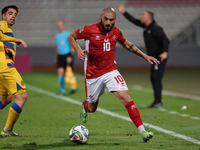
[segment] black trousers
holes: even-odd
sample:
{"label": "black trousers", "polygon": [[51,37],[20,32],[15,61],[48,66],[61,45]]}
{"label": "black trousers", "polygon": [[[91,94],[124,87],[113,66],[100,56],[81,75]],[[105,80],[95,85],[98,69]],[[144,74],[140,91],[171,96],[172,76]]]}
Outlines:
{"label": "black trousers", "polygon": [[158,66],[154,64],[152,65],[151,66],[151,72],[150,79],[153,87],[154,95],[154,103],[158,103],[161,102],[162,96],[162,79],[164,72],[167,60],[166,58],[165,60],[162,61],[164,62],[160,62],[160,64]]}

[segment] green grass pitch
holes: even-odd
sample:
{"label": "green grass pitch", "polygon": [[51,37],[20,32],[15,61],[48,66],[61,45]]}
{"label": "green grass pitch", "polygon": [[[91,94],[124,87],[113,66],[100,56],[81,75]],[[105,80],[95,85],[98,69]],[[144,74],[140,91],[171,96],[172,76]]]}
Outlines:
{"label": "green grass pitch", "polygon": [[[21,114],[19,119],[14,127],[14,131],[19,134],[24,135],[21,137],[0,137],[0,149],[27,150],[40,150],[51,149],[60,150],[64,149],[69,150],[73,149],[76,150],[100,150],[104,149],[113,150],[155,150],[159,149],[172,150],[200,150],[200,145],[159,131],[155,129],[145,126],[146,130],[154,133],[153,139],[146,143],[143,142],[139,134],[137,129],[132,122],[111,116],[98,111],[94,113],[89,114],[89,121],[85,124],[82,123],[79,117],[81,109],[80,105],[70,103],[59,98],[53,97],[49,94],[36,91],[27,86],[27,91],[28,99]],[[148,123],[166,130],[174,132],[193,139],[200,142],[200,111],[200,101],[167,95],[163,95],[163,109],[147,109],[146,106],[153,102],[153,93],[144,91],[133,90],[132,86],[137,85],[151,89],[151,85],[149,79],[149,70],[129,70],[127,71],[120,71],[129,87],[129,94],[138,107],[143,121],[144,123]],[[163,84],[164,90],[172,91],[195,96],[200,97],[200,69],[181,69],[179,70],[166,70],[163,80]],[[34,71],[29,74],[22,74],[22,78],[27,85],[30,85],[49,92],[55,94],[59,93],[59,87],[57,81],[57,75],[56,71]],[[113,94],[106,92],[100,99],[99,108],[101,108],[122,116],[128,117],[128,114],[125,108]],[[87,127],[90,133],[89,139],[87,143],[83,145],[79,145],[72,143],[69,139],[69,132],[73,125],[83,124]],[[76,71],[77,79],[79,88],[77,93],[71,96],[64,96],[67,98],[81,102],[85,99],[85,91],[84,86],[83,71]],[[0,112],[0,128],[3,129],[6,121],[10,104]],[[180,110],[183,105],[187,106],[187,110]],[[66,89],[69,93],[70,89],[67,84]]]}

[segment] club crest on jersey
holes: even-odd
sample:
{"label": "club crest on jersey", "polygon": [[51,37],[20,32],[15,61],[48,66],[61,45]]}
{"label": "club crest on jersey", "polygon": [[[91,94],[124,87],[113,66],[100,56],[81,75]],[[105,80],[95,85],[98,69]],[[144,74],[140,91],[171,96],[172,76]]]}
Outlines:
{"label": "club crest on jersey", "polygon": [[109,42],[109,39],[108,38],[103,40],[106,42]]}
{"label": "club crest on jersey", "polygon": [[116,38],[115,34],[112,38],[115,40]]}
{"label": "club crest on jersey", "polygon": [[1,28],[2,24],[0,24],[0,26]]}
{"label": "club crest on jersey", "polygon": [[21,85],[24,86],[24,82],[22,81],[21,80]]}
{"label": "club crest on jersey", "polygon": [[96,40],[100,40],[100,36],[96,36]]}

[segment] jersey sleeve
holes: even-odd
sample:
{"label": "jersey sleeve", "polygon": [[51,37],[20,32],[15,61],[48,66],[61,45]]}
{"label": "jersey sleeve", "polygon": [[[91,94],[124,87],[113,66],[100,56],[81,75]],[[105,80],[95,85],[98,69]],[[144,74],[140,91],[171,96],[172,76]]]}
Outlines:
{"label": "jersey sleeve", "polygon": [[78,40],[79,39],[88,39],[90,34],[89,31],[89,26],[85,26],[85,27],[75,30],[75,32]]}
{"label": "jersey sleeve", "polygon": [[123,44],[126,40],[121,31],[119,29],[119,37],[118,41]]}
{"label": "jersey sleeve", "polygon": [[6,30],[6,26],[7,26],[6,22],[2,22],[4,21],[0,22],[0,38],[1,36],[0,41],[3,42],[13,42],[15,38],[13,37],[8,36],[5,34]]}

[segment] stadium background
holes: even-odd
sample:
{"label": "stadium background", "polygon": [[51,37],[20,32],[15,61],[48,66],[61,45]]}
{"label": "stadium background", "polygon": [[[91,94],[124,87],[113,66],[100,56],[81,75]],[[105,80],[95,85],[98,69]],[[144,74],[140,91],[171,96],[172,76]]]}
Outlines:
{"label": "stadium background", "polygon": [[[199,48],[200,44],[199,35],[200,0],[114,0],[97,0],[95,1],[89,0],[0,0],[0,9],[7,5],[14,4],[20,8],[18,19],[13,28],[15,36],[26,41],[29,46],[28,50],[17,46],[17,53],[16,64],[19,64],[20,72],[26,71],[31,57],[32,73],[20,73],[27,87],[28,100],[19,119],[14,127],[14,131],[24,136],[19,138],[13,137],[5,138],[0,136],[0,149],[25,150],[45,149],[61,150],[59,149],[92,150],[100,150],[104,149],[115,150],[130,150],[134,149],[145,150],[155,150],[159,149],[172,150],[200,150],[200,110],[199,112],[200,104],[200,80],[199,76],[200,72]],[[85,96],[83,69],[83,61],[78,60],[75,55],[75,72],[79,88],[78,92],[71,96],[57,96],[59,89],[57,78],[56,68],[54,63],[55,53],[55,47],[54,36],[57,32],[56,25],[57,20],[62,19],[66,22],[66,29],[71,32],[78,28],[97,22],[103,8],[108,7],[115,7],[121,3],[125,4],[126,10],[132,14],[139,18],[145,9],[150,9],[154,11],[156,20],[164,29],[171,42],[169,52],[169,59],[163,80],[163,108],[159,109],[148,109],[147,106],[153,101],[153,94],[152,87],[149,77],[149,64],[139,57],[125,50],[117,44],[116,49],[116,58],[120,71],[129,87],[129,94],[138,107],[147,131],[152,131],[155,136],[149,143],[143,143],[137,129],[132,122],[111,116],[100,111],[90,114],[89,122],[86,125],[90,132],[90,138],[87,144],[83,145],[76,145],[69,140],[68,134],[72,126],[83,123],[79,118],[82,101]],[[142,34],[143,31],[129,22],[116,10],[117,14],[116,26],[121,29],[127,39],[132,42],[145,52],[144,44]],[[113,94],[105,92],[99,104],[99,110],[105,110],[117,115],[127,118],[128,115],[126,110]],[[0,112],[0,128],[3,129],[8,115],[9,105]],[[124,70],[120,68],[133,68],[133,70]],[[70,91],[70,87],[66,85],[66,91]],[[183,105],[187,106],[186,110],[181,109]],[[83,41],[78,42],[84,47]]]}
{"label": "stadium background", "polygon": [[[31,63],[31,69],[42,68],[55,68],[54,60],[55,56],[55,44],[54,37],[57,32],[56,25],[57,20],[62,19],[65,21],[67,30],[71,32],[78,28],[95,23],[98,21],[103,8],[112,7],[116,9],[117,15],[116,25],[122,32],[126,38],[128,40],[132,42],[144,52],[147,53],[144,46],[143,33],[142,29],[135,26],[132,23],[128,22],[116,8],[117,4],[125,4],[125,10],[139,19],[144,10],[148,9],[154,11],[155,15],[155,19],[164,29],[164,30],[171,42],[169,50],[169,59],[167,64],[167,68],[199,68],[200,66],[200,2],[199,0],[41,0],[1,0],[0,9],[7,5],[14,4],[19,7],[19,12],[16,24],[14,25],[13,30],[15,37],[20,38],[26,41],[29,47],[27,50],[21,47],[17,47],[17,54],[16,63],[20,72],[21,67],[29,67],[29,65],[23,65]],[[130,53],[117,44],[116,47],[116,59],[118,67],[125,68],[141,68],[149,67],[149,64],[139,57],[134,55],[130,55]],[[76,53],[74,62],[75,68],[83,68],[83,61],[78,60]],[[84,47],[83,40],[78,41],[82,48]]]}

